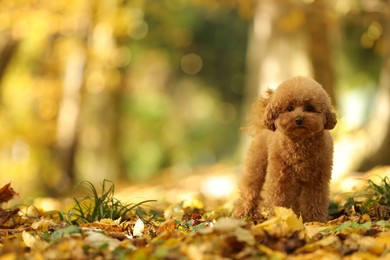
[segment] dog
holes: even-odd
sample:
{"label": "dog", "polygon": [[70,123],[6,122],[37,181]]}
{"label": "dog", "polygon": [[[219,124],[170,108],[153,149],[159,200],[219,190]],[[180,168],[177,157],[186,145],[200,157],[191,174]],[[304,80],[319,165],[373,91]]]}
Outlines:
{"label": "dog", "polygon": [[334,128],[337,122],[336,114],[333,112],[330,97],[319,83],[310,78],[298,76],[281,83],[275,91],[268,90],[268,96],[255,101],[252,108],[254,119],[248,128],[254,137],[247,154],[243,179],[240,191],[240,199],[235,215],[239,217],[251,217],[255,219],[260,218],[259,205],[264,199],[264,205],[269,208],[276,206],[291,208],[297,215],[301,215],[305,222],[317,221],[326,222],[328,218],[329,192],[329,185],[333,162],[333,139],[328,131]]}

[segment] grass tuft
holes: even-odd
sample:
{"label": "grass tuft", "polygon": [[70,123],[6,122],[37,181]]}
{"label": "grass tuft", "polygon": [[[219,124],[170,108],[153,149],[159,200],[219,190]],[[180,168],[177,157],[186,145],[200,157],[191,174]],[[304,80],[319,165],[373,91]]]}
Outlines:
{"label": "grass tuft", "polygon": [[388,219],[390,216],[390,181],[389,177],[383,177],[379,182],[375,182],[371,180],[367,180],[367,185],[364,190],[360,193],[354,193],[355,196],[347,197],[345,201],[341,204],[335,201],[330,201],[328,213],[335,218],[345,214],[347,215],[356,213],[361,214],[368,214],[372,217],[379,219]]}
{"label": "grass tuft", "polygon": [[156,200],[147,200],[133,204],[124,204],[114,197],[115,186],[111,180],[104,179],[101,185],[102,186],[102,190],[100,194],[92,183],[88,181],[85,181],[80,184],[86,188],[87,192],[86,196],[80,199],[73,197],[75,204],[73,208],[69,210],[67,214],[62,214],[61,217],[62,218],[73,224],[89,223],[106,218],[113,219],[120,219],[123,221],[127,219],[130,213],[138,214],[141,205],[149,202],[153,202]]}
{"label": "grass tuft", "polygon": [[383,206],[385,206],[390,207],[390,180],[388,177],[384,177],[379,184],[374,183],[372,180],[368,180],[367,195],[370,199],[370,200],[374,201]]}

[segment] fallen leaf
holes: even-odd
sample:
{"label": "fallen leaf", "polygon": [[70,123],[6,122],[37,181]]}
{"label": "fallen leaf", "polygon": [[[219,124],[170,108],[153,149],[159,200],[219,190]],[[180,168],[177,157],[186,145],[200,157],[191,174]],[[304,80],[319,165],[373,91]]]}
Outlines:
{"label": "fallen leaf", "polygon": [[295,231],[300,231],[305,229],[303,223],[302,218],[298,218],[296,214],[290,209],[279,207],[274,207],[275,216],[268,220],[262,223],[256,225],[252,227],[252,233],[255,235],[262,235],[265,230],[270,233],[278,236],[282,236],[284,234]]}
{"label": "fallen leaf", "polygon": [[144,230],[145,227],[143,221],[140,219],[138,219],[135,224],[133,230],[133,236],[136,237],[142,237]]}
{"label": "fallen leaf", "polygon": [[165,219],[173,219],[178,221],[182,220],[183,214],[184,216],[184,211],[182,207],[180,207],[177,205],[171,205],[164,211],[164,215]]}
{"label": "fallen leaf", "polygon": [[262,252],[271,257],[274,259],[286,259],[286,254],[282,252],[273,250],[270,248],[264,245],[260,244],[258,244],[257,247],[260,252]]}
{"label": "fallen leaf", "polygon": [[156,233],[159,235],[164,232],[171,233],[173,233],[176,227],[176,224],[175,220],[171,219],[168,219],[160,225]]}
{"label": "fallen leaf", "polygon": [[309,238],[312,238],[316,235],[320,233],[325,230],[330,229],[328,228],[330,227],[325,224],[315,222],[311,222],[304,225],[306,234],[307,234]]}
{"label": "fallen leaf", "polygon": [[44,232],[48,231],[51,227],[56,225],[56,223],[51,219],[42,218],[38,220],[33,222],[31,225],[31,227],[35,230],[39,229],[39,230]]}
{"label": "fallen leaf", "polygon": [[86,233],[85,242],[89,245],[96,249],[99,249],[103,247],[107,247],[110,251],[112,251],[117,248],[120,244],[120,243],[121,242],[116,239],[111,238],[99,232],[94,232],[90,231]]}
{"label": "fallen leaf", "polygon": [[11,218],[16,215],[19,211],[19,209],[9,210],[5,210],[0,208],[0,225],[4,225],[4,223],[5,223]]}
{"label": "fallen leaf", "polygon": [[255,239],[253,235],[249,230],[239,227],[238,227],[234,230],[234,234],[237,239],[237,241],[242,242],[244,242],[249,245],[252,246],[255,244]]}
{"label": "fallen leaf", "polygon": [[375,239],[376,243],[380,246],[385,249],[389,249],[390,247],[390,232],[381,232]]}
{"label": "fallen leaf", "polygon": [[340,250],[342,244],[339,238],[335,236],[329,236],[322,239],[312,243],[309,243],[299,248],[295,251],[296,254],[305,253],[315,252],[317,250],[321,248],[331,248],[335,250]]}
{"label": "fallen leaf", "polygon": [[23,231],[22,235],[23,241],[27,247],[31,248],[32,250],[41,251],[42,251],[48,247],[49,247],[49,243],[38,238],[25,231]]}
{"label": "fallen leaf", "polygon": [[378,221],[375,223],[379,226],[386,227],[390,227],[390,222],[385,220],[381,220],[379,221]]}
{"label": "fallen leaf", "polygon": [[275,207],[274,209],[276,217],[280,217],[285,221],[287,225],[291,230],[292,231],[299,231],[304,229],[304,227],[303,222],[301,216],[299,219],[297,216],[293,211],[292,209],[289,209],[281,207]]}
{"label": "fallen leaf", "polygon": [[190,260],[194,260],[203,259],[203,253],[200,247],[195,245],[189,245],[189,246],[184,248],[184,250],[187,256]]}
{"label": "fallen leaf", "polygon": [[10,200],[19,196],[19,194],[14,191],[12,187],[10,187],[11,183],[8,183],[0,189],[0,204],[7,202]]}
{"label": "fallen leaf", "polygon": [[99,221],[102,225],[103,224],[115,226],[116,225],[120,225],[121,219],[122,218],[119,218],[115,220],[108,218],[102,218],[104,219],[100,219]]}
{"label": "fallen leaf", "polygon": [[219,232],[224,233],[233,232],[236,228],[244,226],[247,223],[243,220],[234,218],[221,218],[213,225],[213,229]]}
{"label": "fallen leaf", "polygon": [[332,231],[337,232],[350,232],[351,228],[353,230],[359,231],[357,230],[368,230],[370,229],[372,224],[371,221],[366,222],[362,224],[352,221],[347,221],[341,224]]}
{"label": "fallen leaf", "polygon": [[61,229],[56,230],[51,234],[51,238],[52,242],[56,242],[61,239],[65,236],[68,236],[74,234],[80,234],[83,232],[82,229],[77,226],[72,225]]}
{"label": "fallen leaf", "polygon": [[90,229],[95,230],[103,230],[107,232],[120,232],[123,230],[123,226],[119,224],[120,222],[120,218],[116,220],[108,219],[102,219],[98,221],[95,221],[91,223],[81,223],[80,226],[81,227]]}

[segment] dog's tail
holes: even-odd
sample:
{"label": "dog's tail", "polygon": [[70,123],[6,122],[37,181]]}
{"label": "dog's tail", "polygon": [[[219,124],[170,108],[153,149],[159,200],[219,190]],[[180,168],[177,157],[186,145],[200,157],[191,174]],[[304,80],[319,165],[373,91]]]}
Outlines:
{"label": "dog's tail", "polygon": [[262,129],[267,129],[267,128],[264,124],[263,119],[265,111],[266,108],[269,102],[270,97],[273,95],[274,91],[270,89],[269,88],[264,96],[264,97],[257,98],[253,103],[251,107],[251,112],[250,110],[248,121],[249,121],[247,125],[243,127],[241,127],[241,130],[247,132],[252,136],[256,136]]}

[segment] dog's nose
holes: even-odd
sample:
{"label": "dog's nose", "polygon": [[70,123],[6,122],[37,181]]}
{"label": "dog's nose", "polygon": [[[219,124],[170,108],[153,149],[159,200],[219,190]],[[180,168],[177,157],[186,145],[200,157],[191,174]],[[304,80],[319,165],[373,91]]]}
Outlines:
{"label": "dog's nose", "polygon": [[295,122],[297,126],[302,126],[304,122],[304,119],[300,117],[299,117],[295,119]]}

